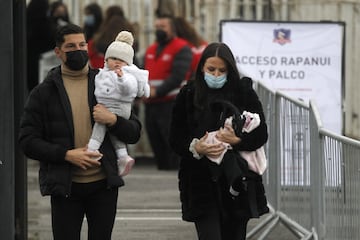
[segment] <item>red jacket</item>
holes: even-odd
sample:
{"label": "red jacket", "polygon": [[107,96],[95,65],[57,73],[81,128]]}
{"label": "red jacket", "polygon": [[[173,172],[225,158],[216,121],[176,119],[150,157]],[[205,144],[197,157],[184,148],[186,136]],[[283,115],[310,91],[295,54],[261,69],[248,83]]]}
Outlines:
{"label": "red jacket", "polygon": [[[183,59],[184,63],[180,65],[175,67],[181,68],[185,66],[186,68],[181,76],[175,75],[177,76],[172,75],[176,69],[173,68],[174,59],[176,58],[178,53],[185,47],[189,47],[188,46],[187,42],[182,39],[175,37],[166,45],[157,56],[156,53],[158,47],[158,43],[151,44],[146,51],[145,56],[144,68],[149,71],[149,83],[151,87],[157,88],[162,85],[174,80],[174,84],[178,86],[167,89],[164,93],[159,94],[157,90],[157,92],[160,96],[159,97],[146,99],[146,102],[160,102],[164,101],[173,100],[176,96],[180,88],[190,76],[190,71],[191,58],[186,57],[189,56],[193,57],[189,48],[189,52],[190,53]],[[178,83],[179,77],[181,77],[181,81]],[[177,78],[177,80],[173,79]]]}
{"label": "red jacket", "polygon": [[88,42],[88,49],[89,63],[91,67],[96,69],[99,68],[103,68],[104,66],[104,54],[98,52],[95,47],[92,39],[91,38]]}
{"label": "red jacket", "polygon": [[193,57],[191,65],[191,76],[195,75],[196,69],[201,57],[204,50],[207,47],[208,43],[204,41],[199,47],[197,47],[190,43],[188,43],[191,48],[192,54],[193,52]]}

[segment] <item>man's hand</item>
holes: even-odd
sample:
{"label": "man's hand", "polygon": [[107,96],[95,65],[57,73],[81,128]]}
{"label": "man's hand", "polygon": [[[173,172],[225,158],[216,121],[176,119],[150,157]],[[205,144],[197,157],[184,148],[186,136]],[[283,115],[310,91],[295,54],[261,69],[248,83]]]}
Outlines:
{"label": "man's hand", "polygon": [[106,107],[101,104],[96,104],[98,105],[94,106],[93,113],[94,120],[99,123],[102,124],[110,126],[114,125],[116,123],[117,119],[116,115],[108,110]]}
{"label": "man's hand", "polygon": [[157,96],[156,92],[156,88],[154,87],[150,87],[150,98],[153,98]]}
{"label": "man's hand", "polygon": [[93,152],[89,152],[86,147],[82,148],[78,148],[66,151],[65,160],[85,170],[94,166],[99,166],[102,164],[97,160],[93,160],[103,156],[102,155],[101,153]]}

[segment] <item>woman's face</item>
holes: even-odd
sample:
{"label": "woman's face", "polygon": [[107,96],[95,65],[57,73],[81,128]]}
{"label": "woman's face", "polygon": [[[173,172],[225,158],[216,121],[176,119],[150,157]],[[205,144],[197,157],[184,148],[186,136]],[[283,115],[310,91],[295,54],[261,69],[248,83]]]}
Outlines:
{"label": "woman's face", "polygon": [[60,5],[54,10],[53,15],[53,17],[59,17],[63,16],[63,17],[67,16],[67,10],[65,6],[61,5]]}
{"label": "woman's face", "polygon": [[220,58],[215,56],[216,57],[211,57],[207,59],[206,60],[203,67],[203,71],[205,74],[205,72],[210,74],[216,77],[221,76],[219,75],[227,74],[227,68],[226,64],[224,60]]}

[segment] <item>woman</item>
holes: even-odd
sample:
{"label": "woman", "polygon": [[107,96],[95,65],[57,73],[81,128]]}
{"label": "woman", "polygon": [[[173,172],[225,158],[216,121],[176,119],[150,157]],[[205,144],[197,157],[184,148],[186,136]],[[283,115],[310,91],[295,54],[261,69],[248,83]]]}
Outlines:
{"label": "woman", "polygon": [[[210,144],[205,142],[209,132],[219,130],[217,137],[219,141],[229,143],[232,147],[232,156],[240,161],[239,150],[253,151],[262,146],[268,139],[267,128],[261,103],[252,87],[252,80],[248,78],[240,78],[232,52],[225,43],[211,43],[205,49],[200,59],[195,75],[195,79],[183,87],[177,97],[173,112],[170,139],[170,143],[173,148],[181,157],[179,173],[179,181],[180,199],[182,203],[183,220],[194,222],[199,240],[236,240],[245,239],[248,220],[253,217],[257,217],[269,211],[262,183],[261,176],[246,169],[247,175],[246,188],[237,197],[233,197],[229,191],[229,185],[225,176],[223,164],[218,165],[203,156],[218,157],[224,151],[224,145],[220,143]],[[239,109],[259,114],[260,118],[260,125],[250,133],[245,133],[242,138],[236,137],[233,127],[221,128],[223,123],[220,108],[213,108],[212,102],[219,101],[229,101]]]}
{"label": "woman", "polygon": [[186,40],[188,43],[192,51],[193,55],[192,61],[191,64],[191,78],[193,78],[199,61],[203,51],[208,44],[197,32],[193,26],[183,17],[176,17],[174,20],[177,36]]}
{"label": "woman", "polygon": [[[132,24],[125,18],[124,13],[121,7],[117,6],[110,6],[106,11],[104,20],[98,31],[94,35],[93,37],[88,43],[89,59],[91,67],[96,68],[103,68],[105,59],[104,60],[104,55],[108,46],[113,42],[119,32],[124,31],[130,31],[135,37],[135,31]],[[137,41],[135,38],[133,47],[136,53],[136,47]],[[134,64],[137,65],[136,57],[134,55]]]}
{"label": "woman", "polygon": [[49,15],[52,22],[53,32],[54,36],[55,36],[57,29],[69,23],[70,23],[68,8],[66,4],[59,0],[60,1],[56,1],[52,2],[49,8]]}
{"label": "woman", "polygon": [[102,8],[99,4],[94,2],[95,3],[91,3],[84,8],[84,25],[83,27],[87,41],[88,41],[93,38],[94,34],[97,32],[101,25],[103,20]]}

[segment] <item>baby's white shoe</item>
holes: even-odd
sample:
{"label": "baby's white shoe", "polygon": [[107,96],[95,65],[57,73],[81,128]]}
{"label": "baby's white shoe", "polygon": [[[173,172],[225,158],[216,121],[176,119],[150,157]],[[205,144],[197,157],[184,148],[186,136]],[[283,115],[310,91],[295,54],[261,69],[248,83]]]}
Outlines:
{"label": "baby's white shoe", "polygon": [[119,174],[120,176],[124,176],[128,175],[132,168],[135,162],[135,160],[131,157],[127,155],[122,157],[117,160],[118,164]]}

